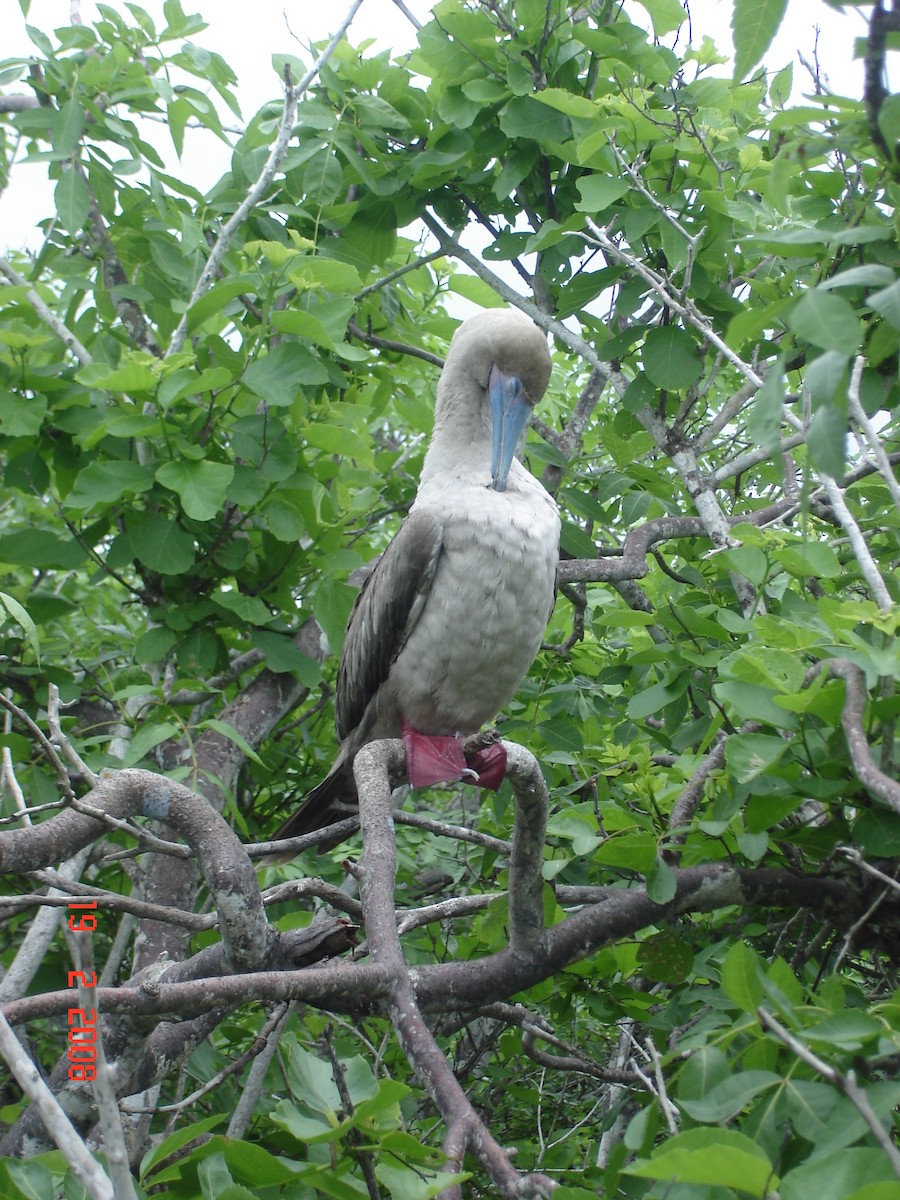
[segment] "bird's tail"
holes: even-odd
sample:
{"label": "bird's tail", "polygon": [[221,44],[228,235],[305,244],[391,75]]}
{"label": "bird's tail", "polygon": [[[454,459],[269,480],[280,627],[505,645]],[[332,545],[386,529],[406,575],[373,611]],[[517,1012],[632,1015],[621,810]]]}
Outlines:
{"label": "bird's tail", "polygon": [[[300,836],[318,831],[337,822],[342,821],[358,812],[358,798],[350,763],[339,759],[325,778],[309,792],[299,807],[280,827],[275,834],[273,840],[278,840]],[[279,864],[291,861],[294,855],[288,851],[265,857],[264,864]],[[327,850],[338,844],[349,832],[345,832],[335,837],[324,840],[318,844],[317,850]]]}

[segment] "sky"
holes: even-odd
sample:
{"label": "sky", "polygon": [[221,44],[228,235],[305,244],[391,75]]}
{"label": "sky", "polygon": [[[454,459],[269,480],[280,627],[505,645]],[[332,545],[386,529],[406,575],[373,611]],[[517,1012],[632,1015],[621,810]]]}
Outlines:
{"label": "sky", "polygon": [[[238,97],[247,118],[264,102],[281,94],[271,63],[272,53],[287,53],[310,59],[306,47],[331,35],[349,8],[348,0],[231,0],[181,0],[184,12],[200,12],[210,27],[195,40],[222,55],[238,75]],[[862,64],[852,58],[854,40],[866,31],[860,10],[835,11],[822,0],[790,0],[779,36],[765,59],[773,71],[794,61],[795,96],[808,88],[811,79],[798,60],[798,52],[812,63],[818,43],[818,58],[834,92],[857,97],[862,93]],[[52,190],[41,166],[16,166],[9,186],[0,197],[0,249],[39,246],[40,234],[33,223],[52,212]],[[415,29],[393,0],[364,0],[348,34],[354,45],[372,37],[377,48],[402,51],[414,45]],[[691,0],[692,40],[697,44],[708,33],[724,53],[731,53],[730,23],[733,0]],[[27,55],[31,49],[19,0],[0,0],[0,57]],[[179,171],[201,190],[206,190],[228,163],[225,147],[210,147],[208,138],[204,149],[182,165],[173,162],[173,174]],[[46,31],[69,23],[70,0],[31,0],[26,22]],[[421,23],[427,21],[434,0],[405,0],[406,7]],[[162,0],[143,0],[142,5],[162,27]],[[93,0],[79,0],[82,19],[88,23],[97,11]],[[109,6],[127,12],[124,0],[105,0]],[[635,17],[643,11],[630,0]],[[252,24],[248,28],[247,13],[252,12]]]}

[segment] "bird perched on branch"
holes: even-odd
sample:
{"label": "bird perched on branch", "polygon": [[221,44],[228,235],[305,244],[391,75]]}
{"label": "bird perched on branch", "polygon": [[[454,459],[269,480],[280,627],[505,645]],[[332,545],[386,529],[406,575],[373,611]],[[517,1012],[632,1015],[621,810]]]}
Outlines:
{"label": "bird perched on branch", "polygon": [[434,429],[411,512],[364,584],[350,616],[338,674],[334,711],[341,748],[328,776],[315,787],[275,836],[285,838],[317,830],[346,816],[359,803],[351,765],[357,752],[367,741],[404,736],[409,782],[415,787],[473,776],[483,786],[499,786],[506,764],[500,744],[467,765],[460,738],[476,733],[509,702],[537,654],[554,599],[560,525],[556,503],[514,455],[532,410],[544,394],[552,367],[544,335],[529,319],[516,310],[487,310],[465,321],[454,334],[438,385]]}

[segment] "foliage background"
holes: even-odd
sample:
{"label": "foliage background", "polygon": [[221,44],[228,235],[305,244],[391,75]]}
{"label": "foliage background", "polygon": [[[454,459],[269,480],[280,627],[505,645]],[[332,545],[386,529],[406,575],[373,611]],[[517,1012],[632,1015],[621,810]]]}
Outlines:
{"label": "foliage background", "polygon": [[[203,1016],[196,998],[105,1017],[104,1036],[120,1096],[136,1095],[123,1137],[137,1189],[176,1196],[429,1195],[441,1189],[442,1108],[410,1069],[381,1004],[327,989],[347,971],[346,951],[274,995],[284,938],[305,927],[334,894],[350,847],[262,872],[262,883],[305,882],[270,894],[255,964],[238,968],[206,915],[222,886],[121,828],[48,847],[37,839],[49,804],[126,795],[136,767],[189,785],[250,844],[262,841],[326,769],[334,750],[327,694],[342,633],[354,592],[348,577],[383,548],[411,501],[430,429],[434,380],[460,304],[519,303],[553,335],[555,374],[526,453],[563,508],[561,594],[542,653],[501,728],[538,757],[553,797],[543,872],[550,933],[593,908],[591,938],[557,958],[535,945],[532,985],[521,988],[505,954],[511,794],[436,793],[415,803],[443,824],[399,826],[398,908],[422,912],[402,940],[415,968],[475,964],[493,990],[477,1004],[437,985],[428,1018],[469,1100],[518,1167],[591,1194],[715,1199],[739,1195],[881,1200],[897,1194],[898,1160],[889,1132],[897,1095],[896,867],[900,809],[895,773],[900,285],[895,212],[899,107],[880,82],[894,16],[873,8],[865,98],[834,96],[816,75],[791,105],[792,73],[755,69],[784,5],[735,5],[735,75],[708,37],[689,42],[677,0],[572,7],[557,0],[437,4],[410,57],[319,45],[310,59],[274,57],[287,94],[243,119],[229,64],[203,46],[203,21],[167,0],[163,27],[135,5],[103,7],[98,22],[32,31],[33,55],[0,66],[2,183],[25,162],[42,163],[55,188],[38,253],[0,263],[0,560],[4,805],[22,834],[0,834],[7,916],[2,998],[80,1135],[93,1136],[95,1098],[66,1082],[59,991],[78,949],[61,935],[53,896],[99,896],[94,958],[124,999],[183,978],[213,990],[229,970],[240,991]],[[4,1092],[3,1188],[11,1195],[80,1194],[69,1156],[53,1149],[11,1080]],[[231,147],[230,168],[204,192],[183,182],[157,135],[163,126],[177,160],[194,125]],[[514,1188],[476,1154],[465,1189]]]}

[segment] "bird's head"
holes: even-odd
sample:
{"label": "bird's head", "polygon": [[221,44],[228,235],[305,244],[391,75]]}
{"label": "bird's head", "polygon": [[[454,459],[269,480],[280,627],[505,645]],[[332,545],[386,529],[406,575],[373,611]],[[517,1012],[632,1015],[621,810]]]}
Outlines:
{"label": "bird's head", "polygon": [[519,310],[486,310],[467,320],[458,328],[452,340],[445,370],[462,364],[478,386],[489,408],[491,432],[491,485],[498,491],[504,492],[515,452],[533,409],[545,393],[551,370],[551,362],[545,334]]}

